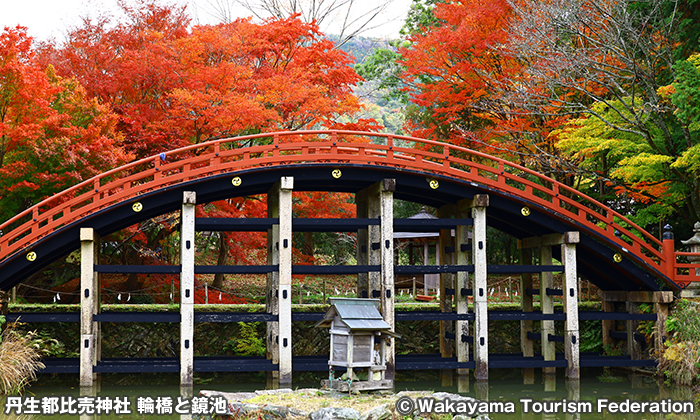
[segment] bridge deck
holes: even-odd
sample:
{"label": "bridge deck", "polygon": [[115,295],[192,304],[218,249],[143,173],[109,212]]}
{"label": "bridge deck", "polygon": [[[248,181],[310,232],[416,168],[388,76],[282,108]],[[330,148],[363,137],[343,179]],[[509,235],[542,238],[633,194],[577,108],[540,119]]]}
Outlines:
{"label": "bridge deck", "polygon": [[[273,181],[266,176],[282,169],[289,177],[296,170],[308,183],[306,190],[356,192],[382,177],[401,177],[395,197],[438,207],[476,193],[485,193],[499,198],[490,217],[496,227],[519,237],[536,236],[527,230],[539,226],[539,233],[575,230],[591,237],[593,242],[583,242],[581,249],[590,248],[581,260],[582,270],[594,256],[598,264],[588,267],[591,280],[604,290],[646,290],[658,290],[660,283],[674,290],[700,279],[693,265],[675,262],[688,253],[679,253],[614,210],[562,183],[514,163],[455,145],[417,138],[387,134],[346,131],[303,131],[271,133],[217,140],[170,151],[114,169],[50,197],[0,225],[0,291],[7,289],[78,247],[77,229],[87,221],[103,236],[125,227],[176,209],[174,198],[180,199],[183,188],[197,183],[202,203],[235,196],[266,193]],[[332,228],[329,221],[297,220],[297,228],[314,231],[353,230],[371,220],[337,221]],[[224,221],[200,221],[201,225],[221,223],[219,228],[243,229],[240,222]],[[327,168],[342,168],[342,176],[336,179],[329,177]],[[250,229],[262,230],[271,222],[265,219]],[[324,179],[310,179],[317,169],[323,171]],[[517,220],[527,216],[527,226]],[[97,223],[102,214],[109,221]],[[204,191],[209,183],[214,187],[210,192]],[[424,227],[441,228],[443,221],[432,226]],[[409,228],[398,223],[397,230]],[[625,276],[626,282],[615,280]],[[604,261],[607,269],[600,269]]]}

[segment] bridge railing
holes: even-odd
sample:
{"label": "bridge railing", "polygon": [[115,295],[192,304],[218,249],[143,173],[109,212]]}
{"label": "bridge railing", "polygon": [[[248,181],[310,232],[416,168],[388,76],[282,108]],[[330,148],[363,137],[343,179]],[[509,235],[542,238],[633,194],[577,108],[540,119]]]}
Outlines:
{"label": "bridge railing", "polygon": [[674,266],[673,273],[675,281],[682,287],[684,287],[693,282],[700,282],[700,263],[686,262],[678,262],[681,261],[700,261],[700,253],[696,252],[675,252],[674,259],[675,264]]}
{"label": "bridge railing", "polygon": [[73,222],[102,209],[164,187],[204,177],[258,167],[295,164],[365,164],[408,169],[466,180],[522,198],[524,207],[530,202],[551,210],[561,218],[571,220],[605,237],[618,246],[620,253],[609,256],[616,261],[627,253],[635,255],[651,267],[664,274],[673,272],[666,264],[675,265],[675,260],[666,256],[660,241],[625,217],[594,199],[564,184],[517,164],[460,146],[406,136],[348,131],[299,131],[261,134],[213,141],[189,146],[140,160],[106,172],[46,199],[0,225],[0,260],[27,248],[34,242]]}

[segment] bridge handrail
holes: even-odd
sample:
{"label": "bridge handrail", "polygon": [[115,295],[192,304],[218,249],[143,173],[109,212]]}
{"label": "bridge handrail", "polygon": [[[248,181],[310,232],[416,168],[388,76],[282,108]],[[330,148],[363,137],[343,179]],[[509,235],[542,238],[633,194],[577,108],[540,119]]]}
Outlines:
{"label": "bridge handrail", "polygon": [[696,261],[700,261],[700,252],[675,252],[674,259],[673,275],[676,282],[683,287],[685,287],[692,282],[700,282],[700,264],[691,262],[687,263],[678,262],[678,257],[695,257]]}
{"label": "bridge handrail", "polygon": [[[162,186],[219,173],[251,167],[289,163],[357,162],[410,168],[473,181],[529,200],[548,208],[605,236],[620,247],[622,252],[631,252],[662,273],[666,273],[667,259],[660,250],[663,246],[660,241],[625,217],[594,199],[562,183],[512,162],[460,146],[402,135],[341,130],[310,130],[255,134],[240,137],[220,139],[187,146],[142,159],[108,171],[78,184],[42,201],[0,225],[0,261],[40,238],[76,220],[105,207]],[[381,139],[387,144],[376,144],[360,141],[356,137]],[[329,136],[319,141],[300,141],[315,136]],[[258,139],[272,139],[270,144],[253,144]],[[291,143],[282,142],[290,137]],[[230,148],[244,144],[243,148]],[[344,137],[351,137],[348,143]]]}

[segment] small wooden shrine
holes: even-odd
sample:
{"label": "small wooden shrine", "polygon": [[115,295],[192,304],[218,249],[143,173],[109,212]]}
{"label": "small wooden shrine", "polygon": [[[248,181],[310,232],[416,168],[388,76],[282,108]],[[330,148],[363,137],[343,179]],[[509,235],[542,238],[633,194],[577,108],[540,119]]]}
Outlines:
{"label": "small wooden shrine", "polygon": [[[391,330],[390,325],[382,318],[379,308],[380,303],[379,299],[355,298],[329,298],[331,306],[325,315],[323,320],[317,323],[315,327],[330,327],[330,354],[329,367],[333,376],[334,368],[347,368],[347,380],[329,380],[324,382],[329,388],[341,391],[355,391],[389,389],[393,389],[393,380],[385,380],[385,355],[387,339],[391,336],[400,337]],[[358,370],[367,370],[367,380],[356,379]]]}

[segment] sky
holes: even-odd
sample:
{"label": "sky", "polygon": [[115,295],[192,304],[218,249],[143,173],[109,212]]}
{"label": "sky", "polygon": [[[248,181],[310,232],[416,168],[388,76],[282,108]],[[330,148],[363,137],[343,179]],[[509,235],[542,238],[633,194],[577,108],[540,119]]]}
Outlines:
{"label": "sky", "polygon": [[[118,10],[117,0],[0,0],[0,29],[8,26],[13,27],[19,25],[27,27],[29,34],[40,41],[54,38],[60,41],[64,36],[68,28],[74,27],[78,25],[82,16],[98,16],[102,11]],[[390,11],[381,16],[375,21],[382,25],[377,28],[362,35],[380,38],[397,38],[399,30],[406,16],[411,0],[392,0]],[[188,9],[199,23],[219,23],[206,10],[206,0],[179,0],[188,3]],[[356,3],[361,7],[375,4],[376,0],[360,0]],[[321,29],[328,33],[337,33],[337,26],[332,26]],[[237,14],[245,18],[251,14],[244,9],[239,8]]]}

